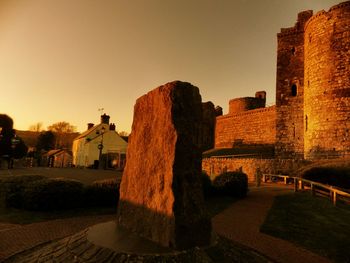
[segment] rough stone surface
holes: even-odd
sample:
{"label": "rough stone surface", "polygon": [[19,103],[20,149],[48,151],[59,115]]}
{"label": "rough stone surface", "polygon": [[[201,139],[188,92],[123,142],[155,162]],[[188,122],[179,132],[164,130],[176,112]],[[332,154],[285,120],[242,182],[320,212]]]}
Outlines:
{"label": "rough stone surface", "polygon": [[225,147],[230,148],[238,141],[239,141],[245,144],[274,144],[276,137],[276,110],[274,106],[270,107],[245,111],[240,113],[223,115],[216,118],[215,137],[215,148]]}
{"label": "rough stone surface", "polygon": [[242,112],[249,110],[260,108],[264,108],[266,103],[266,98],[252,97],[246,97],[242,98],[236,98],[229,101],[229,114],[234,114]]}
{"label": "rough stone surface", "polygon": [[304,86],[304,26],[307,21],[312,15],[312,11],[305,11],[298,14],[298,19],[296,25],[290,28],[282,28],[281,31],[277,36],[278,41],[277,54],[276,96],[276,113],[277,117],[276,126],[276,153],[277,157],[288,158],[303,158],[304,146],[303,120]]}
{"label": "rough stone surface", "polygon": [[248,176],[248,181],[253,182],[257,179],[255,178],[256,170],[259,168],[262,173],[271,174],[292,174],[293,172],[306,165],[309,162],[299,159],[267,159],[245,158],[205,158],[202,162],[202,169],[213,179],[217,176],[226,171],[236,171],[240,169]]}
{"label": "rough stone surface", "polygon": [[206,103],[202,103],[202,109],[203,121],[202,119],[203,124],[202,131],[202,136],[201,134],[202,141],[201,150],[204,151],[214,148],[215,133],[216,111],[213,103],[211,102],[204,102]]}
{"label": "rough stone surface", "polygon": [[241,98],[230,100],[229,114],[217,117],[215,139],[215,147],[232,147],[234,141],[239,140],[245,143],[264,143],[275,144],[275,158],[321,159],[334,158],[345,158],[350,156],[350,52],[350,0],[331,7],[328,11],[320,11],[314,15],[312,10],[300,12],[294,26],[289,28],[282,28],[278,34],[276,88],[276,105],[274,114],[268,114],[264,110],[254,110],[254,107],[259,107],[257,98]]}
{"label": "rough stone surface", "polygon": [[180,249],[209,244],[211,235],[211,222],[206,213],[200,179],[201,165],[200,135],[202,128],[202,110],[201,97],[197,88],[188,83],[176,81],[159,87],[138,99],[135,106],[132,130],[129,140],[126,165],[120,189],[120,200],[118,210],[118,221],[120,225],[164,246]]}
{"label": "rough stone surface", "polygon": [[350,156],[350,50],[350,0],[333,7],[327,12],[320,12],[311,18],[308,22],[305,28],[305,69],[304,118],[307,123],[305,129],[305,157],[311,159],[331,156],[335,157]]}

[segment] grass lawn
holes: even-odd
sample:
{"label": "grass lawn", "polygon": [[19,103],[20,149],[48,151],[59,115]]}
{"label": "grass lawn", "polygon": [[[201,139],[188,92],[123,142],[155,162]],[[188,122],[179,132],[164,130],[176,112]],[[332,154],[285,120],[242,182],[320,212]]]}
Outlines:
{"label": "grass lawn", "polygon": [[217,197],[212,197],[208,198],[205,202],[207,209],[208,213],[210,217],[211,218],[218,214],[227,208],[233,203],[239,200],[240,199],[232,197],[226,196],[219,196]]}
{"label": "grass lawn", "polygon": [[261,232],[283,239],[290,241],[318,254],[329,258],[336,262],[350,262],[350,205],[340,204],[335,207],[328,199],[320,197],[313,197],[308,193],[296,193],[276,197],[273,205],[264,223],[261,227]]}

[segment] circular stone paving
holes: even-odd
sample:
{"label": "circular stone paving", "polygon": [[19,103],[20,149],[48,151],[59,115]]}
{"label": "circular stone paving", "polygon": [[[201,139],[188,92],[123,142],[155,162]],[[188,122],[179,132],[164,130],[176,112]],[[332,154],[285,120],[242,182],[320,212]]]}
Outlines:
{"label": "circular stone paving", "polygon": [[150,263],[167,262],[177,263],[234,262],[273,262],[273,261],[255,251],[226,239],[218,236],[211,246],[205,247],[197,247],[187,250],[181,251],[177,251],[162,247],[146,239],[140,238],[124,229],[117,228],[115,221],[111,221],[106,223],[98,224],[76,234],[63,239],[45,244],[30,250],[22,252],[4,261],[7,262],[66,262],[104,262],[108,263],[117,262],[133,262],[137,263],[146,262]]}

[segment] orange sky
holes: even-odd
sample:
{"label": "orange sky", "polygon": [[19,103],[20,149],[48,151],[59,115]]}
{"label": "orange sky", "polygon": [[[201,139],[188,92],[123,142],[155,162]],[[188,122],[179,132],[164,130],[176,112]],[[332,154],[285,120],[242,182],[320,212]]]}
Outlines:
{"label": "orange sky", "polygon": [[44,128],[58,121],[67,121],[76,126],[79,132],[85,131],[87,122],[99,123],[99,108],[103,107],[111,117],[111,122],[115,122],[118,130],[130,131],[135,100],[150,90],[169,81],[178,80],[187,81],[199,87],[204,101],[210,100],[223,107],[225,114],[230,97],[254,96],[256,90],[266,90],[268,94],[268,102],[273,104],[275,93],[276,51],[276,35],[280,28],[294,26],[298,12],[309,9],[316,11],[329,8],[341,1],[325,0],[133,0],[0,0],[0,113],[5,113],[14,119],[16,129],[27,130],[32,123],[43,122]]}

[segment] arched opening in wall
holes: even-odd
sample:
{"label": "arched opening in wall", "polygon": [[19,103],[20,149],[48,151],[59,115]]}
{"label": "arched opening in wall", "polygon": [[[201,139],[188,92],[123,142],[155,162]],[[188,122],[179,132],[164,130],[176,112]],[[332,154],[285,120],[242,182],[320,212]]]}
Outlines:
{"label": "arched opening in wall", "polygon": [[295,47],[292,47],[291,51],[292,55],[295,55],[296,50]]}
{"label": "arched opening in wall", "polygon": [[308,128],[308,117],[306,114],[305,119],[305,132],[307,132]]}
{"label": "arched opening in wall", "polygon": [[291,88],[291,95],[293,96],[297,96],[297,85],[295,84],[293,84]]}

